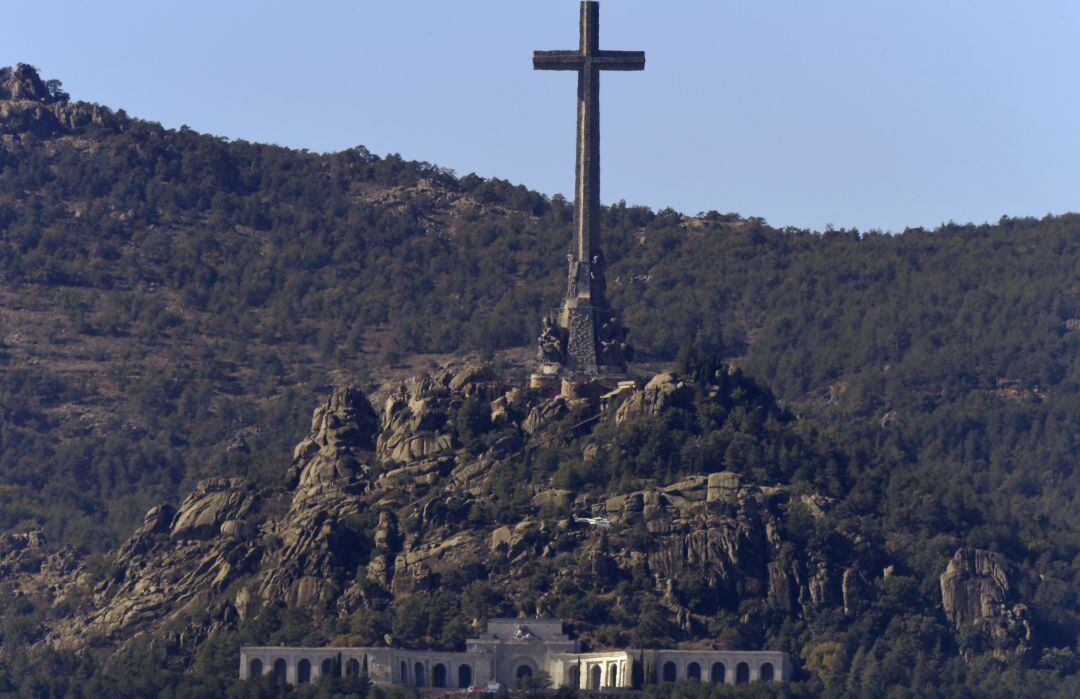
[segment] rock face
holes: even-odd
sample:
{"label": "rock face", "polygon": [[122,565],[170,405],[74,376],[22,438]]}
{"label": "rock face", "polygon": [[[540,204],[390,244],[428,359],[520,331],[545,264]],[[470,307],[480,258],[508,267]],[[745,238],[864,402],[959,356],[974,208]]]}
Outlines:
{"label": "rock face", "polygon": [[[93,573],[72,554],[44,556],[34,535],[0,541],[0,567],[17,581],[17,588],[47,595],[49,600],[82,599],[49,625],[44,642],[66,649],[121,642],[144,634],[188,654],[216,630],[230,628],[275,604],[307,611],[317,626],[363,611],[383,610],[397,598],[440,592],[464,570],[485,570],[485,583],[509,600],[528,600],[519,613],[558,614],[558,590],[587,591],[623,608],[641,604],[625,595],[646,596],[686,635],[706,638],[724,613],[749,634],[769,616],[794,617],[836,612],[854,614],[871,602],[876,589],[864,571],[881,570],[885,559],[852,534],[833,529],[819,549],[804,549],[782,538],[793,512],[825,526],[832,501],[815,493],[792,493],[782,484],[761,484],[739,469],[689,475],[669,484],[643,480],[611,494],[556,487],[545,480],[523,483],[515,507],[497,518],[487,514],[504,494],[507,463],[555,439],[572,445],[587,465],[601,458],[613,433],[671,410],[717,412],[723,392],[663,373],[602,410],[599,395],[548,396],[520,388],[508,389],[489,368],[472,368],[414,378],[390,390],[378,413],[359,388],[339,388],[314,412],[309,433],[297,446],[280,483],[256,484],[242,478],[215,478],[200,482],[176,509],[165,503],[150,509],[136,533],[107,559],[106,574]],[[980,633],[1001,657],[1025,652],[1032,631],[1023,605],[1012,602],[1004,568],[992,553],[961,550],[942,577],[944,611],[959,631]],[[489,435],[466,437],[457,423],[490,415]],[[538,594],[528,572],[539,565],[553,572]],[[732,381],[730,372],[719,371],[717,381]]]}
{"label": "rock face", "polygon": [[307,487],[319,483],[337,482],[354,483],[369,480],[371,465],[374,459],[375,436],[379,429],[379,421],[367,397],[356,387],[335,390],[329,400],[313,413],[310,435],[296,446],[288,479],[290,487]]}
{"label": "rock face", "polygon": [[32,531],[24,534],[6,534],[0,537],[0,578],[18,572],[34,572],[40,568],[44,554],[45,540],[44,533],[40,531]]}
{"label": "rock face", "polygon": [[635,392],[621,405],[616,414],[616,421],[620,423],[646,416],[651,416],[659,414],[674,407],[685,406],[692,395],[692,390],[684,382],[680,381],[671,373],[662,373],[655,376],[640,390]]}
{"label": "rock face", "polygon": [[[173,539],[186,540],[208,540],[217,536],[221,531],[222,524],[228,521],[241,520],[251,509],[254,504],[253,485],[244,479],[215,478],[200,482],[179,508],[170,527],[170,535]],[[151,510],[147,516],[147,522],[155,516],[155,510]]]}
{"label": "rock face", "polygon": [[14,68],[0,68],[0,134],[7,132],[17,133],[30,132],[42,137],[65,132],[77,132],[89,126],[105,127],[119,132],[127,127],[129,120],[122,112],[116,113],[98,105],[81,102],[69,102],[66,93],[62,92],[58,81],[43,81],[33,66],[20,64]]}
{"label": "rock face", "polygon": [[1011,600],[1010,586],[1002,558],[998,554],[973,548],[962,548],[957,551],[940,578],[943,611],[959,632],[974,632],[990,645],[994,656],[1002,659],[1025,654],[1031,650],[1033,631],[1027,606]]}
{"label": "rock face", "polygon": [[[846,561],[804,561],[786,554],[776,534],[787,509],[787,494],[781,487],[764,490],[734,471],[697,476],[665,486],[639,489],[598,502],[565,489],[538,486],[517,521],[471,524],[465,516],[474,503],[488,501],[499,460],[531,441],[547,440],[572,410],[585,414],[599,408],[586,397],[546,398],[503,386],[491,369],[471,366],[461,371],[412,379],[391,391],[378,415],[358,388],[338,389],[314,411],[309,434],[296,447],[281,487],[259,487],[241,478],[216,478],[200,482],[175,511],[166,504],[150,509],[143,524],[111,558],[118,572],[94,584],[92,601],[72,619],[51,629],[50,644],[77,649],[93,639],[128,638],[143,630],[157,635],[180,626],[188,630],[172,640],[183,650],[218,629],[274,603],[308,610],[316,621],[341,616],[390,597],[435,591],[441,579],[466,566],[506,568],[505,587],[523,584],[512,569],[538,559],[567,560],[566,583],[611,590],[628,577],[648,578],[672,616],[686,630],[707,628],[707,615],[690,606],[675,581],[690,576],[704,581],[714,606],[734,605],[741,597],[768,596],[775,608],[792,613],[842,597],[839,584]],[[664,373],[628,395],[622,407],[612,407],[613,420],[624,422],[677,407],[690,408],[692,389],[672,375]],[[488,405],[501,436],[479,457],[458,448],[458,413],[468,399]],[[549,520],[577,510],[597,516]],[[413,521],[409,534],[399,527],[403,520]],[[585,446],[585,454],[596,454],[596,444]],[[542,599],[536,608],[554,613]]]}
{"label": "rock face", "polygon": [[0,99],[30,101],[51,101],[55,99],[34,67],[20,63],[14,68],[0,68]]}

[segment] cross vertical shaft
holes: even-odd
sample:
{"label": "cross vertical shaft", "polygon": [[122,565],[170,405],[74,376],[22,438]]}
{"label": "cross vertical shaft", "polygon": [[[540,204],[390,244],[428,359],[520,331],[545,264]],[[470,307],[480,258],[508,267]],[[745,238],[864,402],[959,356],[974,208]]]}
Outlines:
{"label": "cross vertical shaft", "polygon": [[[575,239],[577,261],[591,262],[594,254],[600,254],[599,226],[600,188],[599,67],[587,60],[578,72],[578,109],[577,154],[575,186]],[[595,56],[598,51],[599,19],[599,7],[597,2],[582,2],[580,24],[580,52],[583,57]]]}
{"label": "cross vertical shaft", "polygon": [[629,348],[625,341],[625,332],[607,306],[600,226],[600,130],[599,111],[600,70],[644,70],[645,60],[644,52],[599,50],[599,3],[594,0],[581,2],[578,51],[538,51],[534,53],[534,68],[540,70],[570,70],[578,72],[577,151],[575,178],[575,194],[574,239],[569,258],[567,293],[556,324],[548,323],[540,339],[542,356],[545,362],[563,364],[572,370],[592,374],[602,373],[602,367],[618,372],[625,371],[625,361]]}

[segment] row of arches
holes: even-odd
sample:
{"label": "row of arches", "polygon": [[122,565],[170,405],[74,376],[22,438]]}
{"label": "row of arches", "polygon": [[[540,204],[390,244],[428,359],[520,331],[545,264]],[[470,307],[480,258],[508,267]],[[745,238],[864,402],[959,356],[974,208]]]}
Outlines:
{"label": "row of arches", "polygon": [[[727,683],[727,669],[723,662],[713,662],[709,669],[708,681],[715,683]],[[734,680],[734,684],[745,684],[751,681],[749,664],[745,662],[736,663]],[[663,664],[661,671],[661,681],[666,682],[674,682],[679,679],[677,665],[672,661],[668,661]],[[775,669],[773,663],[766,662],[761,664],[758,670],[758,679],[764,681],[773,681],[775,677]],[[685,679],[695,679],[703,682],[702,666],[696,662],[691,662],[686,667]]]}
{"label": "row of arches", "polygon": [[635,660],[627,671],[633,671],[629,677],[621,677],[620,663],[607,661],[589,662],[584,666],[577,664],[566,667],[565,686],[595,690],[623,686],[639,688],[644,684],[662,682],[674,682],[681,679],[692,679],[700,682],[746,684],[754,680],[773,681],[777,680],[775,665],[771,662],[763,662],[755,667],[750,662],[737,662],[734,666],[734,675],[724,662],[718,661],[712,663],[692,661],[684,665],[671,660],[648,666],[643,672],[642,664]]}
{"label": "row of arches", "polygon": [[449,663],[437,662],[430,667],[430,685],[429,680],[428,668],[424,663],[417,661],[411,667],[407,661],[401,660],[399,665],[400,683],[420,687],[449,688],[451,680],[455,682],[453,686],[463,689],[473,686],[474,672],[470,664],[459,664],[454,677],[450,677],[451,671]]}
{"label": "row of arches", "polygon": [[[587,684],[586,689],[597,690],[606,687],[619,687],[618,667],[617,663],[610,663],[606,670],[598,663],[587,670]],[[571,665],[567,670],[567,686],[575,688],[580,687],[581,679],[581,669],[576,665]],[[606,682],[603,681],[606,675]]]}
{"label": "row of arches", "polygon": [[[346,661],[343,668],[335,658],[323,658],[319,666],[319,676],[331,676],[340,677],[343,669],[346,676],[357,677],[361,675],[362,666],[358,659],[352,658]],[[309,684],[313,678],[313,665],[311,660],[304,658],[297,662],[296,669],[296,684]],[[285,658],[277,658],[271,664],[269,670],[276,680],[282,683],[286,683],[288,678],[288,667]],[[266,670],[261,659],[256,658],[249,661],[249,677],[261,677]]]}

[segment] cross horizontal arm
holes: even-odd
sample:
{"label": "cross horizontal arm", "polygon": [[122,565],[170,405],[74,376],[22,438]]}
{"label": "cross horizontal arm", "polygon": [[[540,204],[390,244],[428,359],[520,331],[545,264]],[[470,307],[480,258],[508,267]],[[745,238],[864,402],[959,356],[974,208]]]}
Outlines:
{"label": "cross horizontal arm", "polygon": [[642,51],[600,51],[591,60],[603,70],[620,70],[627,71],[644,70],[645,66],[645,53]]}
{"label": "cross horizontal arm", "polygon": [[569,51],[535,51],[533,59],[534,69],[541,70],[579,70],[588,63],[602,70],[638,71],[645,69],[645,53],[638,51],[600,51],[592,55],[583,55],[579,52]]}
{"label": "cross horizontal arm", "polygon": [[535,51],[533,59],[534,69],[539,70],[578,70],[583,66],[584,62],[582,55],[577,51]]}

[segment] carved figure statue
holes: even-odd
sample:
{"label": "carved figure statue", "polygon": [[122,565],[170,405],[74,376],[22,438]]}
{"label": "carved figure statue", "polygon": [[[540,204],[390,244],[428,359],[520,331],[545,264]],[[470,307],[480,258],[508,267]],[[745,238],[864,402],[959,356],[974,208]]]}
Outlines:
{"label": "carved figure statue", "polygon": [[565,332],[552,321],[550,317],[546,316],[543,319],[543,327],[542,332],[538,339],[538,353],[540,362],[556,364],[565,364],[566,360],[565,344],[566,344]]}
{"label": "carved figure statue", "polygon": [[568,275],[567,298],[576,298],[578,294],[578,280],[579,264],[574,258],[572,254],[567,254],[568,266]]}
{"label": "carved figure statue", "polygon": [[627,341],[629,331],[620,324],[616,316],[611,315],[601,323],[598,335],[599,354],[598,360],[601,365],[615,367],[624,366],[626,362],[632,359],[633,349]]}
{"label": "carved figure statue", "polygon": [[599,297],[603,297],[603,290],[606,289],[605,261],[601,253],[593,256],[590,267],[590,275],[594,292]]}

